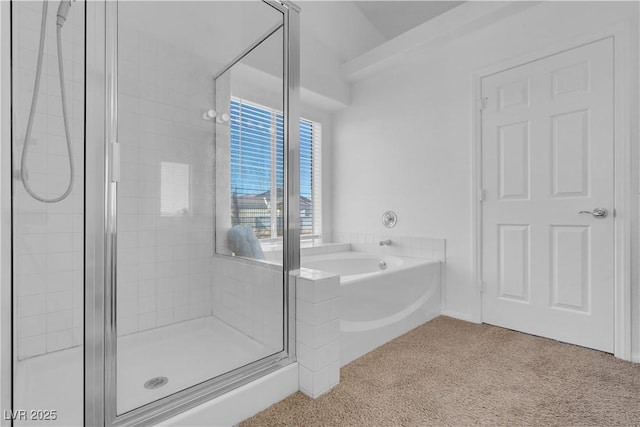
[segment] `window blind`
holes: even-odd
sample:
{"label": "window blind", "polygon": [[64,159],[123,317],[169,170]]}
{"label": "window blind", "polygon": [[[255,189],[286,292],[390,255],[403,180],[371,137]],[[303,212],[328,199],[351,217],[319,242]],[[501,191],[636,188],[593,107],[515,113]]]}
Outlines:
{"label": "window blind", "polygon": [[312,147],[313,137],[313,126],[312,122],[305,120],[300,120],[300,136],[299,140],[300,148],[300,217],[301,235],[309,235],[313,234],[313,153]]}
{"label": "window blind", "polygon": [[[231,102],[231,165],[232,221],[234,225],[238,224],[252,226],[258,238],[273,238],[282,236],[284,212],[283,200],[284,192],[284,120],[281,112],[239,99],[233,98]],[[300,215],[302,235],[319,234],[320,226],[319,149],[320,145],[319,124],[301,118],[300,125]]]}

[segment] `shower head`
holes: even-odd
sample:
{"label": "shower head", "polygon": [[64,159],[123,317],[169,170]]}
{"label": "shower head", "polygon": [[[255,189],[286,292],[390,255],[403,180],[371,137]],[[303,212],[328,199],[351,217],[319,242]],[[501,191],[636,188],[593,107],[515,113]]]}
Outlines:
{"label": "shower head", "polygon": [[59,6],[57,12],[57,25],[62,28],[66,21],[71,5],[71,1],[66,0],[62,0],[61,2],[60,0]]}

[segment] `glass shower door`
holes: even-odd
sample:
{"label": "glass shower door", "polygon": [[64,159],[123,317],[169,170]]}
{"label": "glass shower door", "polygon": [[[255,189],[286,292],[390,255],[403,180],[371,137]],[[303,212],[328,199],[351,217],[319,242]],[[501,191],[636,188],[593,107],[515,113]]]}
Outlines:
{"label": "glass shower door", "polygon": [[[183,391],[239,377],[262,362],[285,358],[285,287],[282,246],[284,209],[276,212],[284,181],[283,149],[284,138],[269,138],[269,145],[260,161],[270,165],[269,182],[275,182],[272,200],[275,210],[276,234],[263,241],[259,227],[247,227],[239,234],[232,217],[239,197],[259,199],[261,193],[232,193],[232,151],[230,141],[236,135],[233,105],[238,96],[270,102],[269,108],[282,112],[284,95],[284,48],[283,13],[265,2],[129,1],[117,4],[117,76],[115,93],[117,110],[117,143],[119,154],[119,179],[112,195],[112,244],[114,248],[112,290],[115,301],[115,326],[107,351],[115,356],[111,362],[115,417],[120,417],[151,404],[178,402]],[[260,251],[261,257],[238,252],[238,245]],[[263,132],[276,134],[282,127],[281,118]]]}

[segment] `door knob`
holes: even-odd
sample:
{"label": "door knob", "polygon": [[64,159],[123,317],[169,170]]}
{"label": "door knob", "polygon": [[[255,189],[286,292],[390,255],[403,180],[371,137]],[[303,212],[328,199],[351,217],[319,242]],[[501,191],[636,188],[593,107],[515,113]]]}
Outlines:
{"label": "door knob", "polygon": [[592,211],[589,211],[585,210],[579,211],[578,214],[590,214],[597,219],[603,219],[607,217],[608,215],[608,210],[605,208],[596,208]]}

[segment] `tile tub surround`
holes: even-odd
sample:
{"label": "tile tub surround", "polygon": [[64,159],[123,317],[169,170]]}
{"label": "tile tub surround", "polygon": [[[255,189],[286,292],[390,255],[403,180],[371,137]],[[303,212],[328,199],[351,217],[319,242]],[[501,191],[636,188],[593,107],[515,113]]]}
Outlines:
{"label": "tile tub surround", "polygon": [[[301,257],[311,256],[351,250],[351,245],[348,243],[316,243],[308,246],[302,246],[300,250],[301,252]],[[282,247],[271,247],[267,245],[263,245],[263,250],[267,261],[275,263],[282,263],[283,255]]]}
{"label": "tile tub surround", "polygon": [[340,367],[340,334],[339,327],[340,279],[338,275],[305,268],[301,268],[296,278],[296,342],[297,358],[299,366],[299,387],[301,391],[312,398],[316,398],[332,389],[339,383]]}
{"label": "tile tub surround", "polygon": [[[337,232],[333,236],[335,242],[349,242],[353,251],[358,251],[397,256],[404,256],[416,258],[433,259],[446,263],[446,239],[414,236],[396,236],[391,233],[359,233]],[[393,243],[389,246],[380,246],[379,242],[390,239]]]}
{"label": "tile tub surround", "polygon": [[[388,234],[358,233],[336,233],[335,237],[339,242],[323,243],[302,243],[301,252],[301,258],[340,252],[353,251],[372,253],[387,256],[405,256],[413,258],[430,259],[446,262],[446,239],[406,236],[392,237]],[[275,263],[282,262],[283,250],[277,246],[263,245],[266,260]],[[392,246],[380,246],[379,241],[388,239],[392,240]]]}
{"label": "tile tub surround", "polygon": [[[78,2],[73,4],[62,33],[62,44],[67,106],[74,166],[73,186],[70,195],[61,202],[47,204],[37,201],[27,194],[20,180],[13,180],[13,225],[14,275],[13,279],[17,356],[20,360],[81,345],[83,338],[83,322],[84,166],[84,3]],[[59,196],[65,191],[69,178],[69,169],[62,110],[56,42],[56,6],[52,2],[48,9],[46,38],[39,96],[28,153],[27,172],[30,184],[37,194],[47,197]],[[34,86],[40,31],[42,2],[13,2],[13,112],[12,123],[14,127],[13,154],[13,169],[19,171],[25,134]]]}

